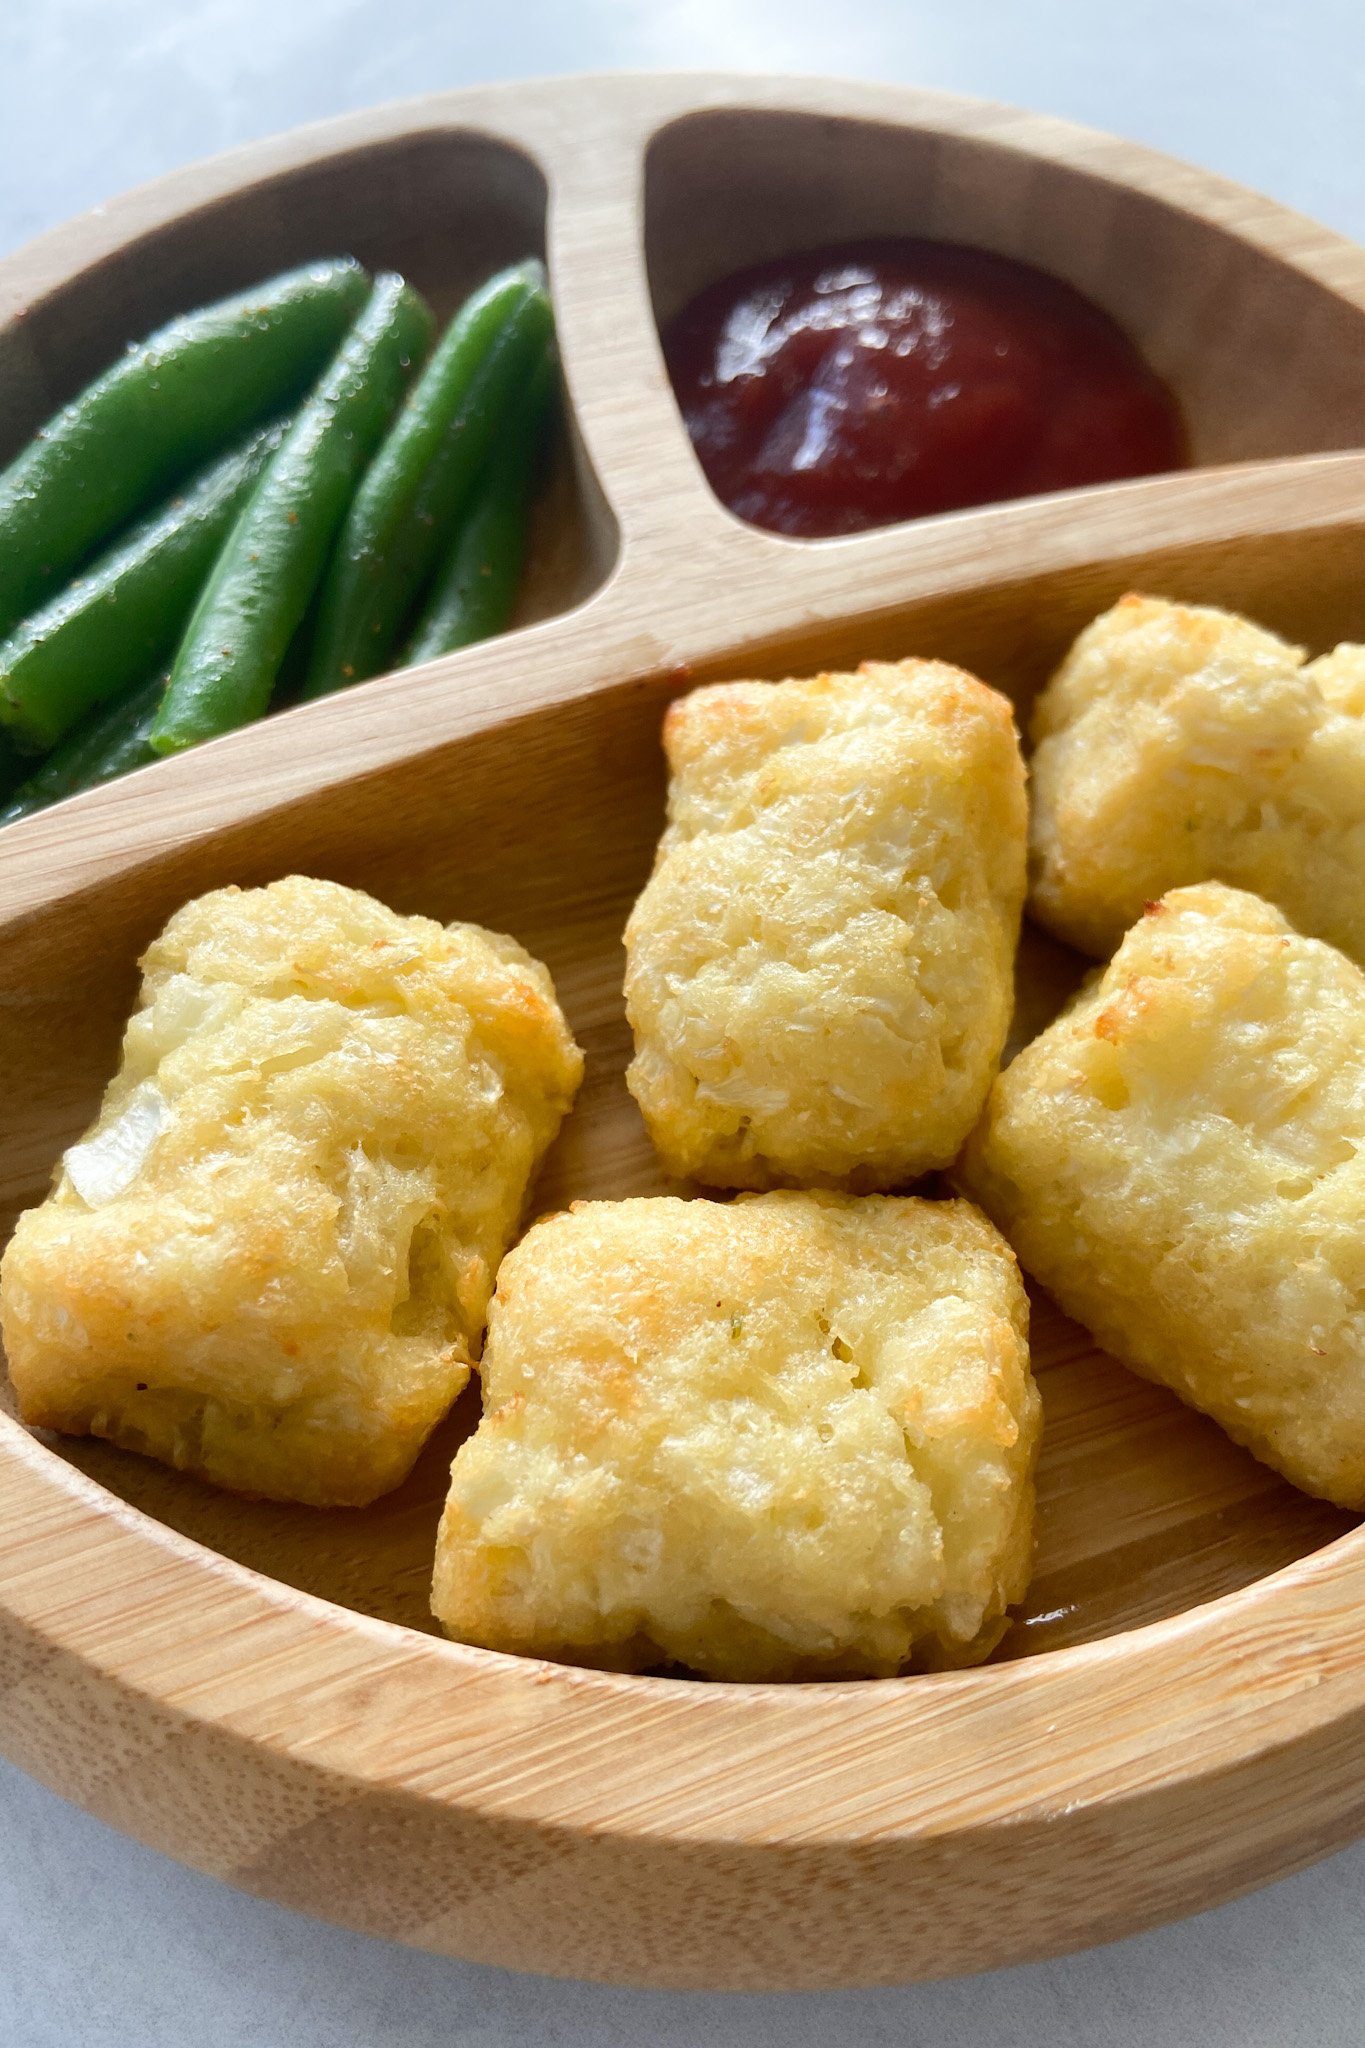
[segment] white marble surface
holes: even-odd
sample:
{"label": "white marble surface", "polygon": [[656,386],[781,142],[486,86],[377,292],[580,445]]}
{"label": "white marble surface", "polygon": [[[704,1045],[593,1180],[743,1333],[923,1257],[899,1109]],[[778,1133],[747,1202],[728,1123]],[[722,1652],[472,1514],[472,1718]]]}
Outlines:
{"label": "white marble surface", "polygon": [[[608,67],[723,66],[885,77],[995,96],[1103,126],[1211,166],[1365,240],[1365,7],[1355,0],[1054,0],[493,0],[0,0],[0,250],[133,183],[243,139],[379,100],[499,77]],[[594,2048],[719,2044],[741,2048],[984,2048],[1300,2048],[1356,2048],[1365,2038],[1365,1846],[1220,1912],[1077,1958],[950,1984],[815,1996],[683,1996],[554,1984],[445,1961],[338,1932],[236,1894],[126,1841],[0,1765],[0,2044],[6,2048]]]}

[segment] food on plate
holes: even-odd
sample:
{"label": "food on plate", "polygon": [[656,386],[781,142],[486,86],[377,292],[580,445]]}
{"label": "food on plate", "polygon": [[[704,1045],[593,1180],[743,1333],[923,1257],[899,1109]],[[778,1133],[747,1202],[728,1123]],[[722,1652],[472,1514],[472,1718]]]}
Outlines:
{"label": "food on plate", "polygon": [[1181,885],[1215,878],[1251,890],[1276,904],[1300,931],[1327,940],[1365,963],[1365,647],[1347,644],[1308,664],[1303,652],[1237,614],[1130,594],[1085,628],[1035,705],[1033,731],[1030,909],[1059,937],[1105,958],[1148,902]]}
{"label": "food on plate", "polygon": [[163,672],[212,565],[263,468],[281,444],[288,423],[276,421],[182,486],[0,645],[0,717],[21,744],[36,753],[52,747],[93,710]]}
{"label": "food on plate", "polygon": [[624,1670],[672,1661],[717,1678],[758,1680],[868,1675],[975,1663],[991,1651],[1028,1582],[1040,1402],[1027,1363],[1027,1302],[1010,1249],[969,1203],[785,1192],[719,1203],[662,1198],[583,1203],[534,1225],[500,1270],[482,1367],[484,1420],[456,1455],[436,1552],[433,1609],[450,1634],[487,1646]]}
{"label": "food on plate", "polygon": [[512,617],[525,560],[531,492],[553,398],[556,357],[548,348],[528,381],[517,418],[508,425],[494,461],[484,475],[445,561],[438,567],[431,589],[403,656],[403,666],[423,662],[502,632]]}
{"label": "food on plate", "polygon": [[777,684],[750,680],[702,688],[672,705],[663,731],[672,777],[667,825],[652,874],[627,924],[626,1000],[636,1048],[627,1079],[668,1171],[716,1186],[825,1185],[890,1189],[951,1161],[980,1111],[1005,1039],[1013,1001],[1013,960],[1024,888],[1026,819],[1024,773],[1009,703],[973,677],[940,663],[906,660]]}
{"label": "food on plate", "polygon": [[363,893],[296,875],[257,890],[220,889],[180,909],[145,956],[141,1002],[126,1031],[122,1064],[89,1136],[67,1152],[50,1197],[21,1217],[0,1269],[0,1324],[22,1417],[31,1424],[105,1437],[243,1493],[315,1504],[363,1504],[396,1485],[469,1377],[499,1259],[516,1230],[532,1175],[570,1106],[583,1068],[545,969],[512,940],[470,926],[397,915]]}
{"label": "food on plate", "polygon": [[399,640],[485,473],[502,459],[499,437],[513,431],[530,381],[554,331],[543,265],[532,260],[495,275],[462,306],[368,470],[347,516],[322,592],[305,693],[312,698],[390,667]]}
{"label": "food on plate", "polygon": [[[265,711],[396,665],[432,658],[504,629],[512,617],[526,551],[528,505],[552,410],[556,360],[544,266],[534,259],[497,274],[462,307],[400,413],[402,390],[431,347],[433,320],[424,300],[393,273],[372,281],[352,258],[319,263],[169,325],[66,409],[0,479],[0,824],[251,720]],[[231,427],[258,419],[269,395],[298,407],[225,455]],[[148,722],[147,692],[164,685],[166,702]],[[172,490],[158,510],[144,512],[155,483]]]}
{"label": "food on plate", "polygon": [[342,338],[364,302],[369,279],[353,258],[314,262],[168,323],[137,347],[127,349],[99,379],[53,417],[0,477],[0,634],[7,634],[31,610],[50,599],[81,559],[185,476],[257,422],[281,411],[308,386]]}
{"label": "food on plate", "polygon": [[1177,402],[1110,317],[1060,279],[982,249],[915,239],[884,239],[799,252],[723,278],[699,294],[666,328],[663,347],[680,409],[703,470],[717,496],[741,518],[780,533],[809,537],[846,533],[957,508],[1177,468],[1188,458]]}
{"label": "food on plate", "polygon": [[156,674],[148,682],[88,714],[0,804],[0,826],[29,815],[83,789],[98,786],[151,761],[150,736],[164,690],[164,678]]}
{"label": "food on plate", "polygon": [[429,307],[395,272],[377,278],[365,309],[268,464],[213,568],[174,660],[164,701],[152,730],[151,745],[156,753],[174,753],[261,716],[269,704],[286,651],[317,590],[359,478],[400,403],[406,383],[430,346],[433,324]]}
{"label": "food on plate", "polygon": [[1152,905],[1125,938],[1107,969],[1000,1076],[959,1167],[961,1182],[1011,1240],[1022,1262],[1117,1359],[1170,1388],[1302,1489],[1353,1509],[1365,1509],[1365,1233],[1365,973],[1335,948],[1295,933],[1278,910],[1251,894],[1213,882],[1174,891]]}

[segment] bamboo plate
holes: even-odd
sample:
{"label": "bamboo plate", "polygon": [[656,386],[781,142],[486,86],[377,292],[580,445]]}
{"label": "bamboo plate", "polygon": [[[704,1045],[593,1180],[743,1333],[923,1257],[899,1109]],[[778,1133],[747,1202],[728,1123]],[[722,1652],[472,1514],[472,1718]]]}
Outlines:
{"label": "bamboo plate", "polygon": [[[547,1169],[539,1205],[660,1185],[625,1087],[619,933],[661,825],[660,710],[688,680],[917,653],[955,658],[1025,701],[1080,624],[1130,586],[1239,606],[1316,650],[1365,633],[1365,454],[1322,452],[1365,442],[1365,254],[1260,199],[1120,142],[991,106],[915,92],[759,79],[661,77],[542,83],[437,97],[311,129],[185,172],[70,225],[0,267],[0,397],[6,454],[112,350],[174,310],[333,248],[398,264],[445,307],[493,262],[548,248],[574,425],[524,632],[254,728],[7,830],[0,841],[0,1084],[4,1087],[3,1216],[40,1197],[54,1158],[91,1115],[135,989],[134,958],[173,907],[201,889],[301,869],[369,887],[394,906],[511,929],[549,962],[590,1066],[582,1101]],[[255,1892],[370,1932],[514,1967],[678,1986],[822,1986],[893,1981],[1000,1965],[1108,1938],[1215,1902],[1318,1857],[1365,1827],[1365,1532],[1281,1483],[1169,1397],[1113,1366],[1041,1299],[1034,1344],[1046,1407],[1038,1568],[1027,1608],[995,1664],[974,1673],[780,1689],[600,1675],[481,1652],[435,1638],[425,1605],[435,1524],[451,1447],[474,1420],[468,1398],[400,1492],[365,1513],[242,1504],[98,1443],[37,1440],[0,1415],[0,1748],[45,1783],[145,1841]],[[706,279],[789,246],[882,231],[978,241],[1058,272],[1113,311],[1183,398],[1199,470],[981,510],[834,542],[792,543],[740,526],[708,494],[661,371],[655,324]],[[1022,954],[1020,1035],[1036,1030],[1079,972],[1071,955],[1032,938]]]}

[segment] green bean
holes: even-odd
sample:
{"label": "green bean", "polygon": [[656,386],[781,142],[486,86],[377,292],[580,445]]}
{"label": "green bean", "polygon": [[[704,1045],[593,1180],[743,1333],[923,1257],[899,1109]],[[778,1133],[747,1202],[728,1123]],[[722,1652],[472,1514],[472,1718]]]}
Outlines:
{"label": "green bean", "polygon": [[150,732],[165,685],[165,675],[157,672],[150,680],[111,703],[102,704],[78,724],[0,808],[0,826],[27,816],[68,796],[121,775],[153,759],[149,745]]}
{"label": "green bean", "polygon": [[406,664],[426,661],[502,632],[513,612],[523,567],[531,487],[554,383],[554,354],[547,349],[518,401],[514,420],[495,449],[487,471],[454,546],[436,578],[406,652]]}
{"label": "green bean", "polygon": [[201,473],[96,562],[64,592],[26,622],[0,648],[0,724],[9,726],[20,744],[42,750],[54,744],[90,709],[120,694],[152,669],[165,670],[205,578],[252,486],[283,439],[288,422],[277,422]]}
{"label": "green bean", "polygon": [[377,278],[368,304],[271,460],[226,541],[181,643],[151,739],[155,752],[168,754],[248,722],[265,710],[292,635],[307,611],[361,471],[399,406],[408,374],[430,345],[433,323],[425,302],[395,274]]}
{"label": "green bean", "polygon": [[313,380],[363,304],[369,282],[359,263],[347,258],[314,263],[172,322],[127,352],[48,424],[0,477],[0,633],[8,633],[27,612],[53,594],[81,559],[190,471],[260,420],[283,409]]}
{"label": "green bean", "polygon": [[504,420],[509,403],[552,334],[553,317],[541,265],[533,260],[496,275],[465,303],[440,343],[426,372],[361,483],[325,580],[305,695],[314,698],[376,673],[388,664],[406,620],[446,545]]}

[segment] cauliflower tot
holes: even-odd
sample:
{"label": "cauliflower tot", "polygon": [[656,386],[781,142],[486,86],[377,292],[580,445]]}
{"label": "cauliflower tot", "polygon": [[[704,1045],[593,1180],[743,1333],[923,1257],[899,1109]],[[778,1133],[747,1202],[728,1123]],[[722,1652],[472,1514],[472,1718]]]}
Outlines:
{"label": "cauliflower tot", "polygon": [[1212,883],[1169,893],[1127,935],[1109,966],[1000,1076],[961,1163],[958,1177],[1007,1235],[1025,1265],[1113,1356],[1217,1420],[1232,1438],[1307,1492],[1359,1511],[1365,1507],[1365,1236],[1365,974],[1339,951],[1294,932],[1277,909],[1246,893]]}
{"label": "cauliflower tot", "polygon": [[1345,644],[1311,664],[1297,648],[1232,613],[1129,595],[1085,629],[1036,704],[1032,724],[1031,912],[1059,937],[1098,957],[1107,957],[1147,902],[1180,885],[1215,879],[1249,889],[1277,905],[1303,933],[1325,939],[1365,964],[1365,646]]}
{"label": "cauliflower tot", "polygon": [[788,1192],[740,1197],[733,1205],[668,1197],[587,1203],[537,1223],[502,1265],[483,1364],[484,1420],[456,1455],[437,1551],[432,1607],[451,1635],[490,1647],[623,1670],[672,1661],[718,1678],[764,1680],[884,1673],[976,1663],[995,1645],[1028,1581],[1040,1402],[1028,1367],[1026,1298],[1010,1248],[968,1203]]}
{"label": "cauliflower tot", "polygon": [[140,1006],[127,1027],[122,1061],[90,1136],[68,1152],[48,1200],[22,1216],[0,1269],[0,1322],[21,1414],[30,1424],[107,1438],[240,1492],[316,1504],[363,1504],[396,1485],[468,1379],[498,1262],[517,1226],[531,1177],[571,1103],[583,1067],[544,968],[513,941],[473,927],[400,916],[352,888],[294,876],[256,890],[221,889],[180,909],[146,954]]}
{"label": "cauliflower tot", "polygon": [[970,675],[936,662],[907,661],[776,684],[744,681],[700,689],[671,707],[663,734],[672,775],[668,821],[652,875],[627,924],[626,1000],[637,1048],[627,1079],[667,1170],[717,1187],[840,1186],[856,1190],[895,1188],[951,1160],[979,1112],[1007,1034],[1013,998],[1012,968],[1025,883],[1026,812],[1023,767],[1009,703]]}

